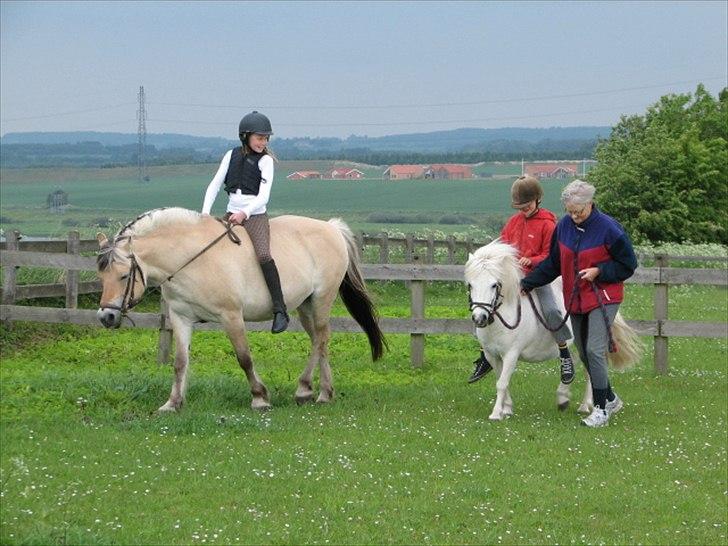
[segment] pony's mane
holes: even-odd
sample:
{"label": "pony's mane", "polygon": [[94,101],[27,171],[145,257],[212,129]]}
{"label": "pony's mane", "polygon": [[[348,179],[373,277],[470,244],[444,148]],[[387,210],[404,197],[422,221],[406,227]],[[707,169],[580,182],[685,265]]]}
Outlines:
{"label": "pony's mane", "polygon": [[508,299],[515,296],[518,292],[519,283],[522,273],[517,261],[518,250],[514,247],[497,239],[476,250],[470,257],[465,266],[465,279],[471,284],[480,272],[486,271],[502,282],[504,298]]}
{"label": "pony's mane", "polygon": [[97,256],[97,266],[100,271],[107,270],[113,262],[125,259],[125,255],[118,247],[120,242],[127,241],[133,236],[142,236],[159,227],[175,223],[190,225],[199,222],[202,216],[199,212],[177,207],[155,209],[145,212],[122,227],[109,245],[101,249]]}

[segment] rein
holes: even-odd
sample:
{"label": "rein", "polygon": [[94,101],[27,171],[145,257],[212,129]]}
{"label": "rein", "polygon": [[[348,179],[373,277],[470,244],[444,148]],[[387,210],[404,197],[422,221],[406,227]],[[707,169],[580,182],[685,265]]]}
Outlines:
{"label": "rein", "polygon": [[[131,252],[128,257],[131,263],[126,285],[120,306],[112,305],[105,305],[104,308],[114,309],[120,311],[122,317],[127,318],[135,326],[134,321],[128,316],[128,312],[142,300],[134,298],[137,274],[146,290],[147,284],[143,272],[133,252]],[[225,227],[225,231],[217,237],[170,275],[161,282],[159,286],[170,280],[180,271],[195,260],[220,241],[227,236],[231,241],[237,245],[241,245],[241,239],[232,230],[234,226],[218,218],[214,218]],[[130,240],[131,242],[131,236],[126,236]]]}
{"label": "rein", "polygon": [[236,245],[240,245],[241,243],[239,236],[232,231],[233,225],[218,218],[214,218],[225,227],[225,231],[219,236],[212,241],[164,280],[160,285],[160,286],[166,282],[171,280],[176,274],[203,254],[226,236]]}
{"label": "rein", "polygon": [[[527,294],[529,302],[536,317],[543,327],[552,332],[559,330],[567,321],[571,315],[570,309],[578,290],[578,282],[574,282],[574,286],[567,309],[569,309],[566,313],[562,321],[554,328],[549,327],[545,320],[541,315],[536,307],[534,299],[530,290]],[[595,282],[589,281],[598,303],[608,334],[608,349],[611,354],[617,351],[612,331],[603,301],[599,293]]]}

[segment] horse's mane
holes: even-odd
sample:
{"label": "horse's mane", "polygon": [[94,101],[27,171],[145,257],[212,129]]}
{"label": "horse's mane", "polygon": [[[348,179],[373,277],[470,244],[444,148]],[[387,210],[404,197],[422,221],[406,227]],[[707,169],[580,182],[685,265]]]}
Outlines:
{"label": "horse's mane", "polygon": [[115,237],[115,241],[120,238],[133,235],[140,236],[144,235],[159,227],[174,223],[190,224],[198,222],[202,216],[199,212],[177,207],[155,209],[145,212],[124,226]]}
{"label": "horse's mane", "polygon": [[97,266],[100,271],[107,270],[112,263],[123,259],[125,255],[118,247],[118,243],[128,240],[133,236],[142,236],[161,226],[177,223],[189,225],[200,221],[202,215],[198,212],[178,207],[152,209],[140,215],[120,229],[110,244],[100,250],[97,256]]}
{"label": "horse's mane", "polygon": [[504,300],[512,300],[519,292],[519,283],[523,273],[517,261],[518,250],[511,245],[497,239],[476,250],[470,257],[465,266],[465,280],[471,283],[481,271],[487,271],[496,278],[501,281]]}

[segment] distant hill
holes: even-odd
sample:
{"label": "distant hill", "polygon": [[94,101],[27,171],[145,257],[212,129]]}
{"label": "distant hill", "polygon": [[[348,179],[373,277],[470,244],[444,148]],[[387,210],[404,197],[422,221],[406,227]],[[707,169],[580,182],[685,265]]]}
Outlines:
{"label": "distant hill", "polygon": [[[379,137],[353,136],[346,138],[274,138],[272,147],[279,158],[295,160],[312,159],[345,159],[372,164],[411,162],[475,162],[487,160],[590,158],[599,138],[608,138],[611,127],[586,126],[577,127],[474,129],[461,129],[423,133],[402,134]],[[136,163],[137,134],[130,133],[83,132],[30,132],[26,133],[8,133],[0,139],[0,166],[8,167],[70,165],[87,166],[116,166]],[[147,135],[147,160],[150,164],[193,163],[217,161],[225,151],[238,144],[236,140],[167,133],[151,133]]]}

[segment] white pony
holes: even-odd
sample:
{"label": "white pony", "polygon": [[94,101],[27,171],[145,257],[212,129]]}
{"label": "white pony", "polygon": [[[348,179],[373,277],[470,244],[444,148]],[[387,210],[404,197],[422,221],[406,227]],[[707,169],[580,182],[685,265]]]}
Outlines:
{"label": "white pony", "polygon": [[[500,420],[513,414],[513,402],[508,389],[509,382],[519,360],[530,362],[540,362],[558,357],[558,347],[551,334],[538,320],[526,296],[521,296],[519,282],[523,275],[517,261],[517,250],[511,245],[496,240],[470,254],[465,267],[465,279],[468,284],[471,303],[471,318],[476,326],[476,334],[482,349],[495,371],[496,377],[497,397],[489,420]],[[623,368],[639,360],[639,339],[618,313],[612,326],[612,334],[618,350],[610,355],[610,362],[616,368]],[[584,397],[578,409],[579,413],[589,413],[593,406],[591,383],[587,374]],[[560,410],[566,410],[570,401],[570,386],[560,383],[557,389],[557,404]],[[555,299],[564,317],[565,312],[559,276],[551,285],[551,289],[556,291]]]}

